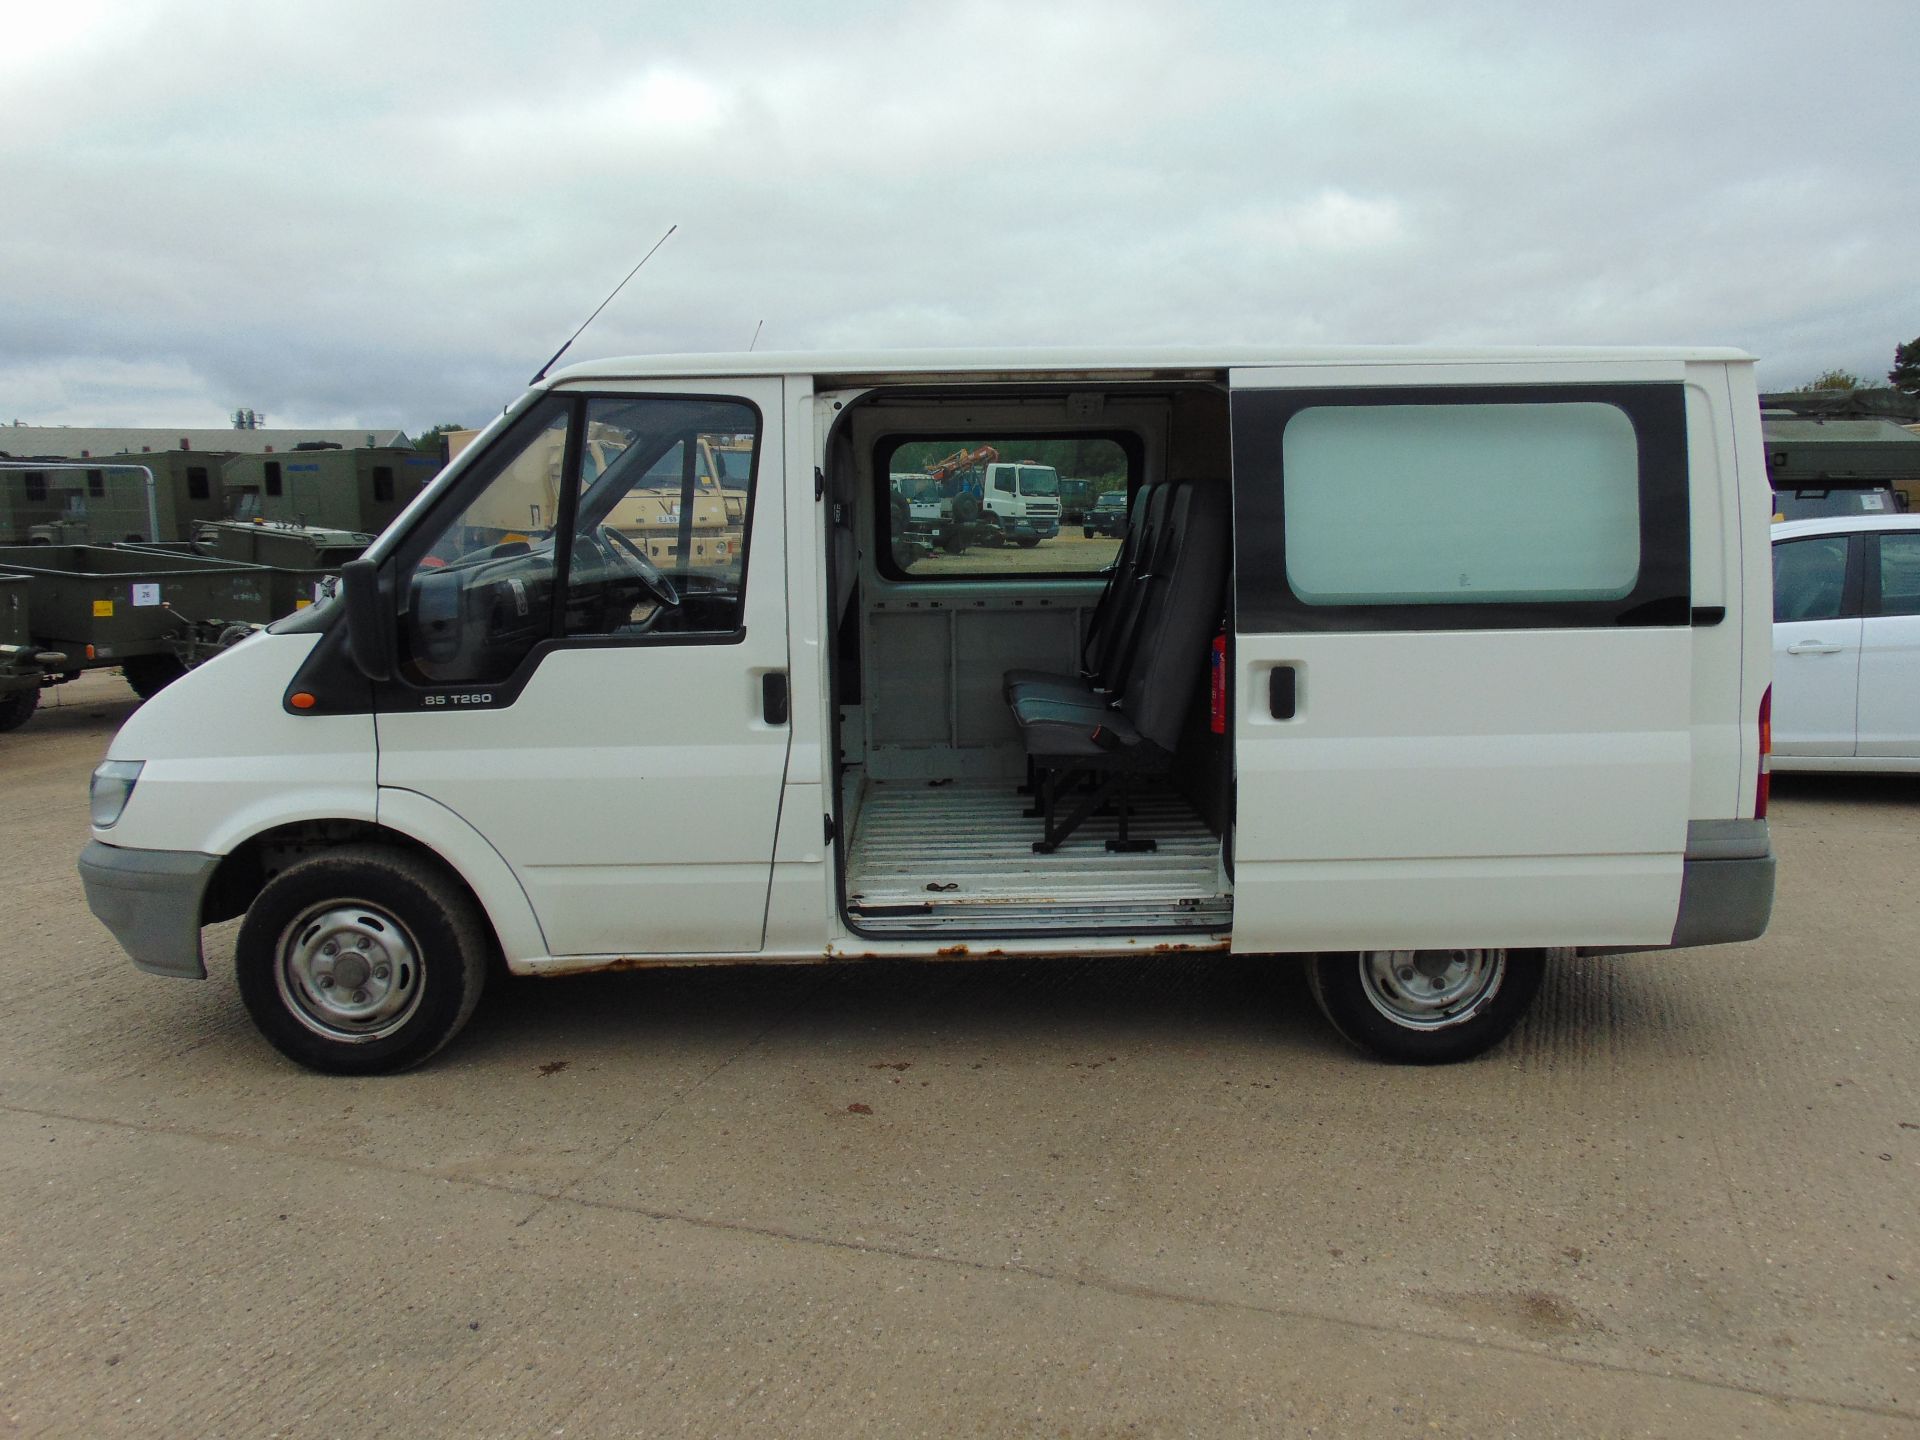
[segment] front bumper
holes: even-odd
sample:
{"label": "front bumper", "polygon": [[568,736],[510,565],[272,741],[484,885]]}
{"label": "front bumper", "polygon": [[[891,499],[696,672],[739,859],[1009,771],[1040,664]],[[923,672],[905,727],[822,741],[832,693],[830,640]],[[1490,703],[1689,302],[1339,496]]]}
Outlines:
{"label": "front bumper", "polygon": [[1056,520],[1037,520],[1029,518],[1014,518],[1002,520],[1002,528],[1009,538],[1036,538],[1042,540],[1051,539],[1058,535],[1060,526]]}
{"label": "front bumper", "polygon": [[110,930],[138,968],[149,973],[184,978],[207,977],[200,941],[202,902],[209,881],[221,857],[202,853],[129,849],[90,840],[79,858],[79,869],[91,911]]}

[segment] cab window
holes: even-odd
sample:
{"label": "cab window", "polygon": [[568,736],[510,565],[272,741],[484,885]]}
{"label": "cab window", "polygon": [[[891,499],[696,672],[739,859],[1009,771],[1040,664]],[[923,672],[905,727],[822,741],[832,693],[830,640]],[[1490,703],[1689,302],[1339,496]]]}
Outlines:
{"label": "cab window", "polygon": [[732,639],[741,634],[750,492],[724,486],[725,454],[753,475],[760,430],[758,411],[738,400],[675,396],[548,397],[519,420],[468,473],[457,507],[443,526],[424,526],[403,571],[401,647],[404,674],[417,683],[433,685],[500,681],[514,673],[543,642],[694,642]]}

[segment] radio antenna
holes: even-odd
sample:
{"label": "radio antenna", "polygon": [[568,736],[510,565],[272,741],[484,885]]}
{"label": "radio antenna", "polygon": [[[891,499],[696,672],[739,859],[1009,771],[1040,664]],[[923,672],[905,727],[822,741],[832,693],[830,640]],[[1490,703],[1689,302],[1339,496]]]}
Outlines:
{"label": "radio antenna", "polygon": [[537,384],[560,359],[580,335],[677,229],[677,222],[664,233],[583,323],[539,370],[528,383]]}
{"label": "radio antenna", "polygon": [[753,351],[757,345],[757,341],[764,325],[764,317],[756,324],[756,328],[749,346],[749,352]]}

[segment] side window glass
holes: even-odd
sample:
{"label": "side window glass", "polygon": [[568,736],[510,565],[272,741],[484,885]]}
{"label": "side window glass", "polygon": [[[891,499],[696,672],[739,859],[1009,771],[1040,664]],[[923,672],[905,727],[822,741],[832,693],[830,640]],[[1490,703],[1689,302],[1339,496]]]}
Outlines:
{"label": "side window glass", "polygon": [[1119,440],[1104,436],[1046,438],[959,434],[898,441],[880,448],[875,469],[887,476],[887,491],[878,510],[883,531],[882,566],[893,578],[911,580],[1090,575],[1114,563],[1125,526],[1127,497],[1134,482],[1132,456]]}
{"label": "side window glass", "polygon": [[1286,575],[1293,594],[1309,606],[1622,599],[1635,587],[1642,559],[1636,436],[1627,414],[1606,403],[1316,406],[1295,414],[1282,435]]}
{"label": "side window glass", "polygon": [[1880,600],[1876,613],[1883,616],[1920,615],[1920,533],[1882,533],[1879,538]]}
{"label": "side window glass", "polygon": [[537,642],[551,635],[554,574],[553,540],[567,432],[568,408],[564,401],[550,400],[524,418],[484,464],[491,473],[480,492],[439,531],[424,554],[401,579],[405,610],[400,630],[402,655],[411,679],[434,684],[494,681],[509,675]]}
{"label": "side window glass", "polygon": [[738,401],[657,397],[596,398],[588,405],[563,623],[568,635],[731,634],[743,624],[747,523],[760,431],[759,417],[752,407]]}
{"label": "side window glass", "polygon": [[1844,601],[1848,545],[1846,536],[1830,536],[1776,543],[1773,549],[1774,594],[1774,620],[1779,621],[1832,619],[1840,617]]}

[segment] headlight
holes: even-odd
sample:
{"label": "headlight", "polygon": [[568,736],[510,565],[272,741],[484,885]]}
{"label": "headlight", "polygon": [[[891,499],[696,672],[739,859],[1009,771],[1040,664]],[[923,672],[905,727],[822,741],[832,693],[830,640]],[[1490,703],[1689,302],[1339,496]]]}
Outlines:
{"label": "headlight", "polygon": [[90,804],[92,824],[98,828],[110,828],[120,818],[130,798],[143,766],[143,762],[107,760],[101,763],[93,773],[90,784]]}

